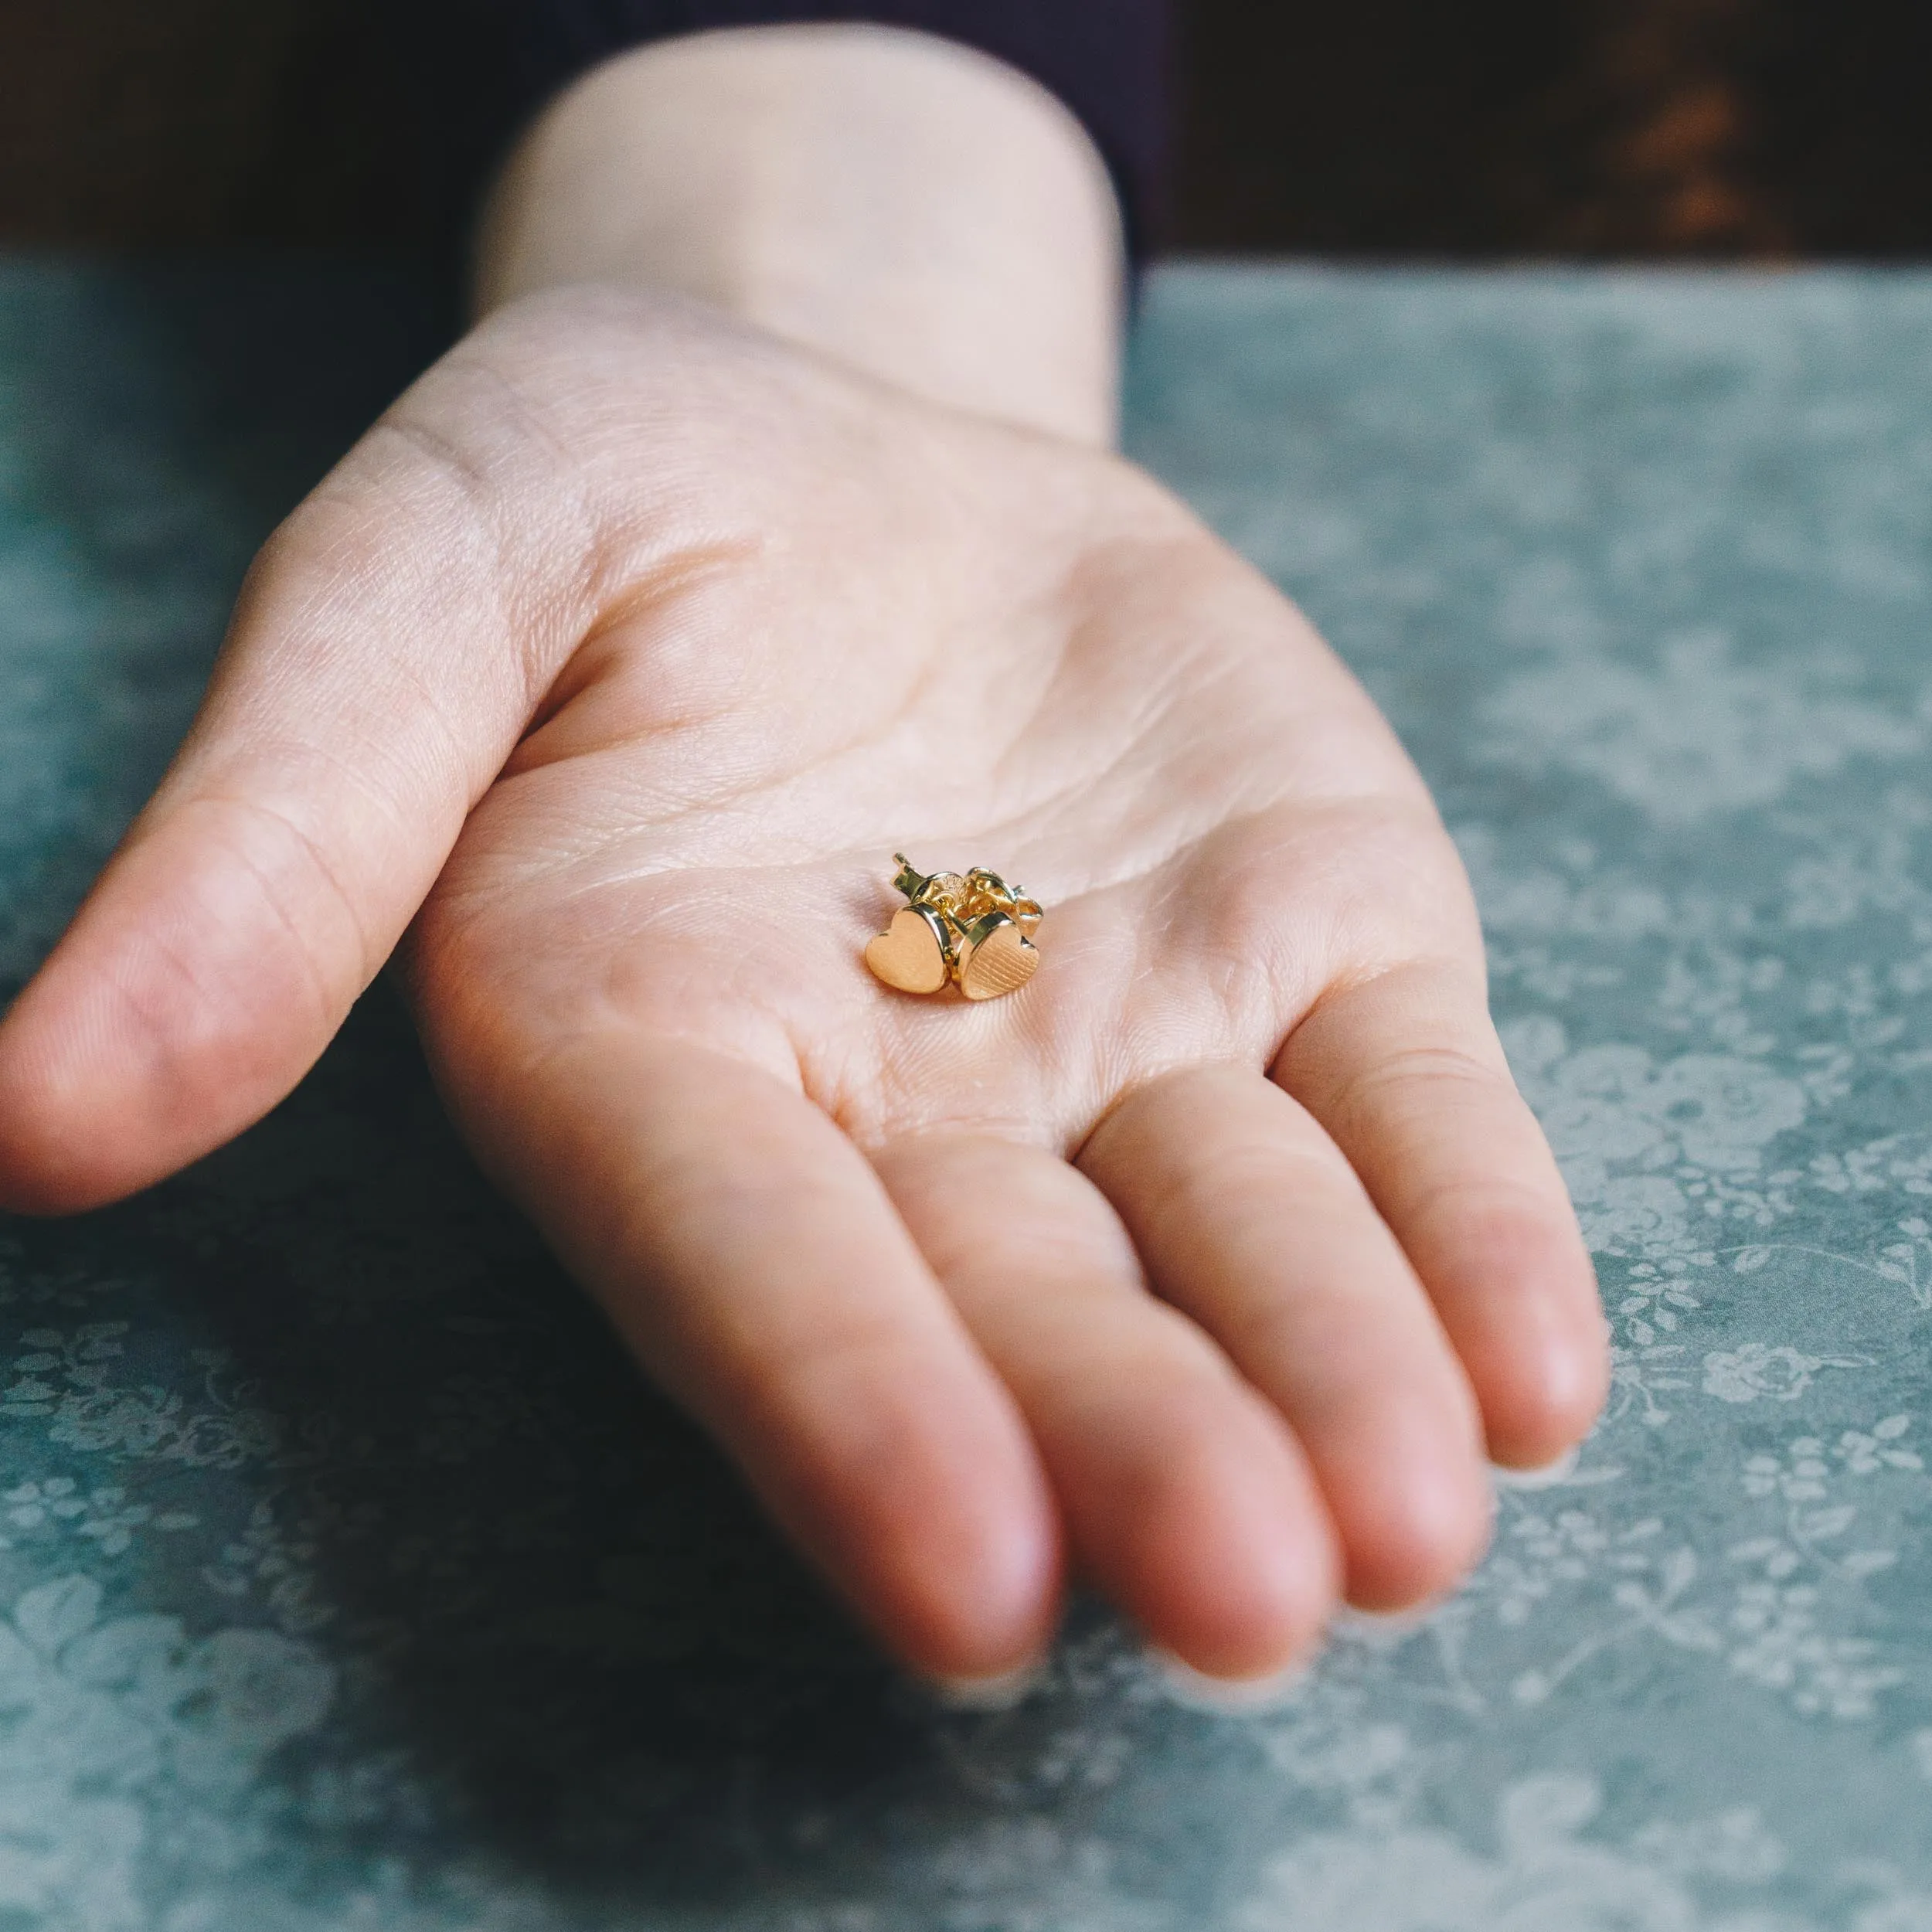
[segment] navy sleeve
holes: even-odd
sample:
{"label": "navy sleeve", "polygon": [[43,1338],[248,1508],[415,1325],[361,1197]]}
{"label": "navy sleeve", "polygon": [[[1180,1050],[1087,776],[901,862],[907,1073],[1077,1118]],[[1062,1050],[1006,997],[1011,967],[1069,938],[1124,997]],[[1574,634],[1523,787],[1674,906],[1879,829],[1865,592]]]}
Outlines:
{"label": "navy sleeve", "polygon": [[1056,95],[1085,125],[1110,169],[1121,204],[1131,256],[1141,260],[1160,233],[1168,134],[1168,0],[873,0],[871,5],[813,4],[811,0],[420,0],[415,24],[422,48],[447,77],[452,53],[465,73],[467,138],[457,141],[475,164],[502,148],[543,101],[582,72],[623,49],[656,39],[716,29],[807,21],[868,21],[925,31],[975,47],[1029,74]]}

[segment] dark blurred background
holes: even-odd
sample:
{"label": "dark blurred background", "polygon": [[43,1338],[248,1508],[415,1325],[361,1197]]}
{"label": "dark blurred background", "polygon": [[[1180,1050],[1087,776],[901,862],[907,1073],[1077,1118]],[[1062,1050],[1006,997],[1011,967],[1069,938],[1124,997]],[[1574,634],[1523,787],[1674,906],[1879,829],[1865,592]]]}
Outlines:
{"label": "dark blurred background", "polygon": [[[1179,151],[1168,240],[1180,248],[1409,255],[1787,257],[1920,255],[1932,245],[1932,5],[1916,0],[1182,0]],[[429,217],[410,182],[419,162],[420,118],[384,49],[379,0],[0,0],[0,241],[411,243]]]}

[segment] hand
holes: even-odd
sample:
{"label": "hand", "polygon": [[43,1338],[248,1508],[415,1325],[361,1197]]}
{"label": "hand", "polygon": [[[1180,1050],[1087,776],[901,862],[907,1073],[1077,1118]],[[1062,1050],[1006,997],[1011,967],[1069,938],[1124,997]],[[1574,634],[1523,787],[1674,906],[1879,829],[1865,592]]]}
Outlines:
{"label": "hand", "polygon": [[[506,309],[430,372],[294,515],[257,562],[196,732],[55,955],[0,1029],[0,1182],[13,1206],[75,1209],[148,1183],[256,1119],[309,1065],[413,917],[403,966],[437,1078],[478,1155],[531,1213],[652,1372],[719,1434],[777,1518],[903,1657],[929,1672],[982,1677],[1021,1664],[1046,1640],[1065,1564],[1077,1562],[1171,1650],[1209,1673],[1261,1673],[1304,1651],[1335,1603],[1403,1605],[1450,1585],[1485,1539],[1485,1457],[1535,1464],[1572,1444],[1597,1411],[1606,1364],[1591,1277],[1556,1172],[1496,1045],[1469,893],[1423,787],[1370,702],[1294,611],[1159,488],[1118,459],[923,403],[689,306],[583,288]],[[891,911],[894,849],[928,869],[981,863],[1022,881],[1047,906],[1040,971],[1021,993],[981,1005],[890,992],[860,961]]]}

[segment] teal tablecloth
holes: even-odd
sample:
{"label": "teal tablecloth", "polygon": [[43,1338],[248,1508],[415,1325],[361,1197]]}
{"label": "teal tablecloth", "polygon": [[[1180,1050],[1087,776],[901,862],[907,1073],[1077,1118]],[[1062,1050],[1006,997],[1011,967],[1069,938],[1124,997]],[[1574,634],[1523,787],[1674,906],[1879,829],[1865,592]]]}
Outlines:
{"label": "teal tablecloth", "polygon": [[[297,1097],[240,1144],[140,1201],[80,1221],[0,1230],[0,1924],[5,1932],[533,1932],[608,1927],[806,1932],[1927,1932],[1932,1908],[1932,278],[1392,274],[1205,270],[1155,278],[1132,388],[1132,445],[1305,603],[1384,700],[1437,787],[1480,885],[1513,1059],[1560,1148],[1597,1255],[1620,1347],[1614,1406],[1569,1473],[1503,1492],[1494,1556],[1468,1590],[1425,1622],[1353,1624],[1278,1709],[1235,1718],[1186,1706],[1102,1613],[1077,1614],[1049,1684],[1003,1716],[947,1715],[882,1669],[773,1546],[707,1450],[638,1385],[593,1318],[451,1145],[393,1009],[378,994]],[[56,930],[185,719],[249,549],[422,351],[429,323],[406,282],[347,269],[145,271],[26,262],[0,270],[0,977],[16,985]]]}

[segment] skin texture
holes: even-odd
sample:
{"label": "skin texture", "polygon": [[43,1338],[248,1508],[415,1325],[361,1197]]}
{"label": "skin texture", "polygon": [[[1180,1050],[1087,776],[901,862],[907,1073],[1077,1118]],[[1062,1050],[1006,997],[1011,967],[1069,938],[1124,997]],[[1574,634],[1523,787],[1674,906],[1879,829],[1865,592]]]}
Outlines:
{"label": "skin texture", "polygon": [[685,36],[615,60],[590,74],[540,118],[507,164],[486,208],[476,279],[478,305],[486,311],[546,287],[590,281],[674,290],[838,358],[916,393],[1096,444],[1111,442],[1116,423],[1122,274],[1118,219],[1104,165],[1066,108],[1027,78],[958,46],[914,33],[847,26],[764,29]]}
{"label": "skin texture", "polygon": [[[1304,1657],[1338,1599],[1393,1608],[1447,1588],[1480,1551],[1489,1520],[1485,1458],[1537,1464],[1577,1440],[1601,1400],[1605,1353],[1590,1270],[1552,1159],[1509,1077],[1486,1012],[1479,934],[1464,876],[1420,780],[1366,697],[1295,611],[1165,491],[1066,423],[1029,423],[1029,370],[1002,393],[995,358],[968,409],[940,400],[946,355],[919,382],[799,344],[808,331],[667,294],[638,274],[532,290],[498,309],[396,405],[264,551],[193,735],[53,959],[0,1027],[0,1183],[10,1206],[57,1213],[145,1185],[245,1127],[288,1090],[396,945],[437,1079],[469,1143],[600,1301],[645,1366],[718,1434],[777,1519],[903,1659],[936,1676],[992,1679],[1036,1655],[1077,1566],[1195,1669],[1240,1679]],[[1024,882],[1047,906],[1042,969],[1019,995],[983,1005],[895,995],[869,978],[860,951],[891,914],[894,849],[927,869],[983,862]],[[1051,266],[1020,251],[1015,301],[1051,287]],[[947,85],[1022,88],[974,62]]]}

